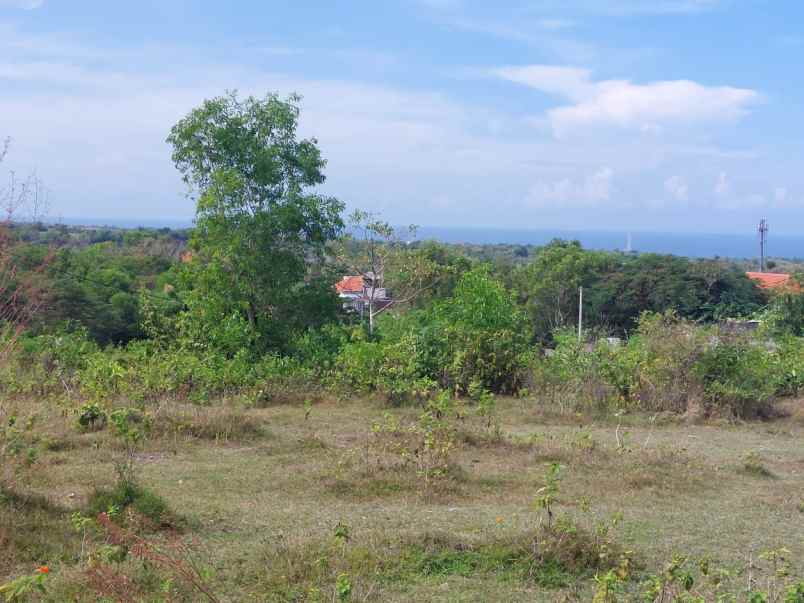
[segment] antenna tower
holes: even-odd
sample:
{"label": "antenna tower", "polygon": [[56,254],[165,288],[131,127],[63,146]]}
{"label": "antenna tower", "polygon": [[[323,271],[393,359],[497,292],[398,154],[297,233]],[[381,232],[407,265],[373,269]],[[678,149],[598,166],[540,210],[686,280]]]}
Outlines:
{"label": "antenna tower", "polygon": [[760,244],[760,251],[759,272],[765,272],[765,262],[767,238],[769,227],[766,219],[762,218],[759,224],[758,229]]}

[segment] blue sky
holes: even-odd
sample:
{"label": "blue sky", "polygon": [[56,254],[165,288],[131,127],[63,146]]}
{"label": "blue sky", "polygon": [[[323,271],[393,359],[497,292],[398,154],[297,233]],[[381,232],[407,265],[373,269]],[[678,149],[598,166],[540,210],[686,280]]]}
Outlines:
{"label": "blue sky", "polygon": [[37,172],[50,190],[51,217],[188,218],[194,213],[163,142],[172,124],[204,99],[234,88],[245,94],[303,94],[301,133],[316,136],[328,161],[326,190],[354,207],[374,209],[396,223],[546,229],[590,229],[749,232],[764,215],[776,232],[797,233],[804,218],[804,97],[800,64],[804,51],[804,3],[743,0],[536,0],[493,3],[469,0],[422,0],[343,3],[179,0],[116,2],[92,0],[0,0],[0,136],[13,139],[2,171]]}

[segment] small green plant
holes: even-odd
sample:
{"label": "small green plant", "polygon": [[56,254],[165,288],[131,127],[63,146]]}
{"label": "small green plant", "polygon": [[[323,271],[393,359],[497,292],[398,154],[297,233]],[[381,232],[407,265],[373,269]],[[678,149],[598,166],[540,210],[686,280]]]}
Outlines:
{"label": "small green plant", "polygon": [[339,521],[336,526],[333,533],[334,538],[336,542],[342,545],[348,543],[351,538],[351,529],[348,525],[343,523]]}
{"label": "small green plant", "polygon": [[123,466],[118,465],[118,479],[113,487],[106,489],[102,488],[96,489],[90,497],[88,510],[92,517],[104,512],[112,519],[119,521],[124,518],[123,511],[130,508],[148,519],[156,526],[161,525],[170,519],[170,513],[167,503],[158,495],[137,483],[130,474],[126,473]]}
{"label": "small green plant", "polygon": [[70,517],[71,523],[75,532],[81,535],[81,546],[80,559],[83,560],[85,555],[87,542],[88,530],[94,523],[94,520],[90,517],[86,517],[77,511],[72,513]]}
{"label": "small green plant", "polygon": [[351,597],[353,589],[352,582],[347,574],[342,573],[337,576],[335,589],[338,601],[343,602],[349,601]]}
{"label": "small green plant", "polygon": [[83,430],[90,431],[101,429],[105,426],[107,419],[107,414],[98,404],[93,402],[81,406],[78,411],[78,424]]}
{"label": "small green plant", "polygon": [[618,599],[616,595],[622,591],[621,584],[622,580],[615,570],[611,569],[601,575],[595,574],[594,579],[596,586],[595,594],[592,600],[595,603],[615,603]]}
{"label": "small green plant", "polygon": [[785,595],[784,603],[804,603],[804,579],[789,586]]}
{"label": "small green plant", "polygon": [[559,492],[559,484],[561,477],[561,465],[558,463],[552,463],[546,471],[544,479],[544,485],[536,491],[535,505],[538,509],[542,509],[546,513],[548,528],[552,523],[554,514],[553,509],[557,503],[557,499]]}
{"label": "small green plant", "polygon": [[499,418],[496,413],[496,400],[495,395],[484,388],[475,386],[477,382],[473,382],[470,386],[470,396],[474,389],[474,394],[472,397],[477,401],[477,415],[486,421],[486,429],[498,440],[502,438],[502,433]]}
{"label": "small green plant", "polygon": [[0,595],[3,595],[5,603],[22,603],[28,600],[30,596],[37,593],[42,594],[46,594],[46,581],[50,571],[48,566],[40,566],[34,574],[22,576],[0,586]]}
{"label": "small green plant", "polygon": [[762,457],[756,451],[749,451],[743,458],[741,470],[744,474],[762,478],[773,478],[775,477],[774,473],[765,466]]}

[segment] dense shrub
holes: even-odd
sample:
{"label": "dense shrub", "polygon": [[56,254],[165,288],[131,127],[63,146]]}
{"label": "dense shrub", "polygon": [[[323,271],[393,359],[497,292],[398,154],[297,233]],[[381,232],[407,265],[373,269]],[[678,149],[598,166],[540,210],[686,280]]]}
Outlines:
{"label": "dense shrub", "polygon": [[555,337],[556,347],[553,353],[534,365],[532,387],[549,402],[573,408],[582,407],[602,411],[617,409],[635,409],[651,411],[720,413],[741,417],[766,415],[773,396],[798,391],[804,366],[804,354],[798,341],[789,341],[779,346],[755,334],[731,335],[721,334],[714,328],[701,326],[671,314],[643,314],[635,334],[625,343],[600,340],[595,345],[579,342],[573,333],[559,332]]}
{"label": "dense shrub", "polygon": [[312,371],[304,368],[293,358],[270,355],[255,357],[243,349],[232,356],[219,351],[165,346],[153,341],[134,341],[125,346],[99,347],[80,331],[28,338],[23,341],[13,358],[0,369],[0,387],[8,394],[68,395],[101,403],[120,397],[136,402],[154,401],[163,398],[185,399],[202,402],[214,396],[257,390],[264,399],[278,389],[304,389],[303,385],[312,377]]}
{"label": "dense shrub", "polygon": [[713,410],[722,410],[740,417],[763,416],[768,414],[770,401],[782,384],[782,380],[777,370],[780,364],[778,355],[761,341],[747,337],[741,337],[730,340],[720,340],[709,347],[696,364],[695,371],[703,383],[707,402]]}
{"label": "dense shrub", "polygon": [[485,268],[476,268],[463,275],[452,296],[423,309],[400,316],[389,315],[379,322],[377,339],[373,341],[358,337],[343,348],[336,361],[336,380],[360,389],[381,391],[394,398],[427,393],[437,386],[466,394],[473,383],[490,391],[506,393],[517,391],[523,381],[524,371],[527,367],[529,346],[525,318],[503,286],[492,278]]}

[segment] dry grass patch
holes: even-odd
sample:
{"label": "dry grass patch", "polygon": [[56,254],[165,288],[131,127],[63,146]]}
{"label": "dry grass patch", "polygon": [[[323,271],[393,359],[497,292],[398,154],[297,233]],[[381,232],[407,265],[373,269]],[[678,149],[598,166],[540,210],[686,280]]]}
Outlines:
{"label": "dry grass patch", "polygon": [[223,406],[204,407],[192,405],[162,404],[149,417],[149,436],[155,438],[184,438],[206,440],[222,443],[233,442],[247,442],[271,436],[264,422],[245,409]]}

